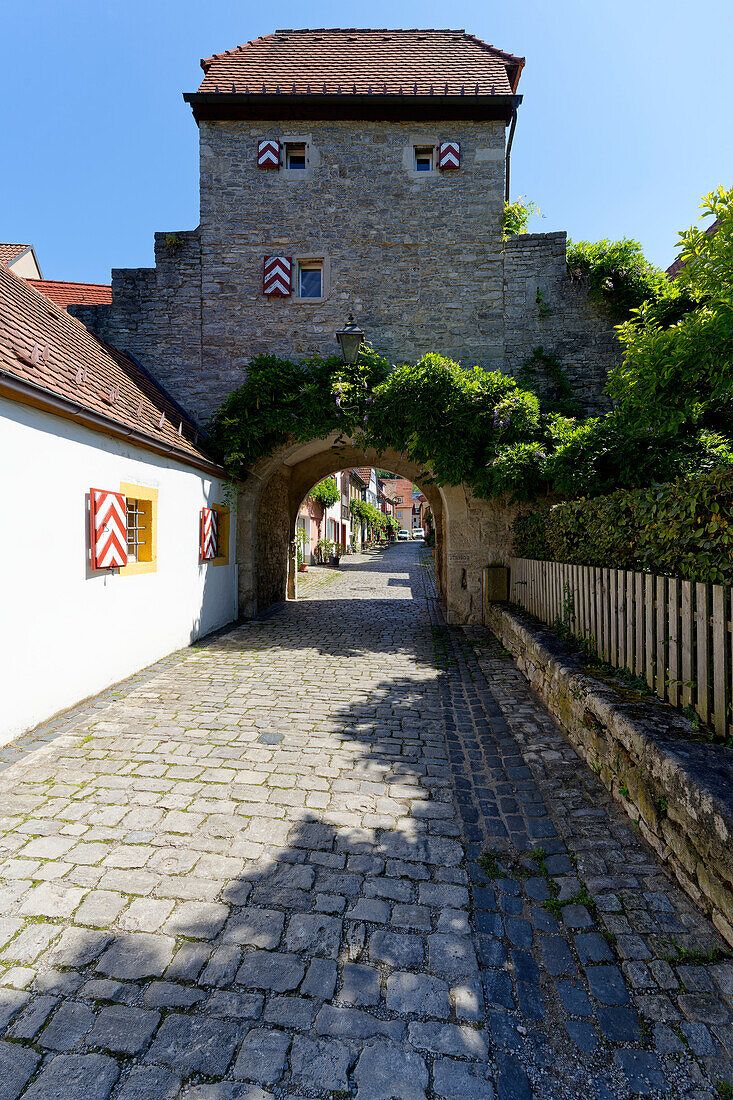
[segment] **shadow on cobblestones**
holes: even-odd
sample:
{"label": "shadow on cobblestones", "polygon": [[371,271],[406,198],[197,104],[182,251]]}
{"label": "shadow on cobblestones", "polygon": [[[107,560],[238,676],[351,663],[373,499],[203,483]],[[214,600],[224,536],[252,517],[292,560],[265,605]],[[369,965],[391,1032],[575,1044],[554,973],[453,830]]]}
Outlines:
{"label": "shadow on cobblestones", "polygon": [[484,638],[481,658],[466,632],[445,626],[413,548],[399,547],[344,574],[323,597],[285,606],[265,622],[240,625],[141,682],[103,713],[93,714],[0,777],[0,1100],[270,1100],[274,1097],[373,1100],[604,1100],[639,1095],[713,1100],[715,1078],[731,1078],[733,965],[704,952],[721,950],[709,925],[665,875],[578,760],[506,659]]}

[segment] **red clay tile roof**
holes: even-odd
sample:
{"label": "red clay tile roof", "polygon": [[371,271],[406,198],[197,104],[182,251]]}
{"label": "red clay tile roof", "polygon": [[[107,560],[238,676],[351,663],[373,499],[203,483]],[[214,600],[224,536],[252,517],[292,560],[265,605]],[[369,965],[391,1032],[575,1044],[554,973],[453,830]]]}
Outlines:
{"label": "red clay tile roof", "polygon": [[361,479],[368,488],[369,485],[372,468],[369,467],[363,468],[354,468],[356,473]]}
{"label": "red clay tile roof", "polygon": [[175,452],[177,457],[211,464],[212,460],[199,444],[197,428],[170,397],[128,356],[96,337],[83,324],[0,263],[0,390],[11,391],[13,378],[36,387],[40,399],[46,394],[55,395],[88,411],[114,421],[123,430],[130,429],[145,436],[156,449]]}
{"label": "red clay tile roof", "polygon": [[20,257],[24,252],[28,250],[31,246],[27,244],[7,243],[0,243],[0,263],[7,265]]}
{"label": "red clay tile roof", "polygon": [[[677,257],[673,262],[666,270],[667,279],[673,280],[679,274],[682,269],[686,266],[681,257]],[[720,223],[719,219],[715,219],[705,230],[705,233],[710,236],[714,235],[718,230]]]}
{"label": "red clay tile roof", "polygon": [[525,60],[500,50],[461,30],[339,29],[281,30],[201,61],[205,76],[198,92],[248,92],[260,94],[317,94],[432,95],[513,95]]}
{"label": "red clay tile roof", "polygon": [[27,279],[28,283],[44,293],[53,301],[65,309],[70,304],[77,305],[111,304],[112,299],[111,285],[51,280],[41,280]]}

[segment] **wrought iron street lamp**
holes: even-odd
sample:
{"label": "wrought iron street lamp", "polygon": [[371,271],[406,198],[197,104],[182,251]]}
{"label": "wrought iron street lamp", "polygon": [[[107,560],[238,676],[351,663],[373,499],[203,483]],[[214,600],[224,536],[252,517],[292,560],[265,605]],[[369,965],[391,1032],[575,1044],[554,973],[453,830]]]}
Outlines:
{"label": "wrought iron street lamp", "polygon": [[364,337],[364,333],[355,322],[352,314],[349,314],[345,327],[341,330],[336,332],[336,337],[340,346],[343,362],[347,365],[353,365],[357,362],[360,350]]}

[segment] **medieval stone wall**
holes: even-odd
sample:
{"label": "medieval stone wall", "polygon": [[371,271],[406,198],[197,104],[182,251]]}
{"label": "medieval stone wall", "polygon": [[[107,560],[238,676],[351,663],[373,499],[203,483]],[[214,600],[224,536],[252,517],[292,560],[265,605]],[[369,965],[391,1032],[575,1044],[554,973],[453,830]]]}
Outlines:
{"label": "medieval stone wall", "polygon": [[590,674],[582,657],[572,652],[553,632],[504,604],[488,604],[486,623],[515,658],[518,667],[555,716],[561,730],[617,800],[662,861],[666,862],[686,892],[711,918],[718,931],[733,945],[733,813],[730,796],[733,762],[720,746],[700,742],[689,720],[653,697],[639,700],[624,687]]}
{"label": "medieval stone wall", "polygon": [[157,317],[160,307],[157,289],[156,271],[154,268],[112,269],[112,305],[69,305],[68,310],[97,334],[120,349],[133,352],[150,370],[155,358]]}
{"label": "medieval stone wall", "polygon": [[[607,372],[620,358],[613,327],[589,302],[585,285],[572,282],[567,273],[565,233],[520,235],[501,244],[505,138],[503,122],[448,122],[433,130],[413,124],[337,121],[300,123],[207,122],[201,124],[201,224],[195,231],[155,234],[155,269],[113,270],[111,306],[71,307],[75,314],[108,341],[133,353],[198,420],[206,420],[243,378],[249,359],[258,352],[296,357],[336,351],[335,332],[353,311],[374,346],[394,361],[412,361],[428,351],[438,351],[470,366],[476,363],[518,375],[536,347],[558,357],[586,414],[610,408],[604,389]],[[264,255],[324,261],[323,299],[280,298],[263,295]],[[307,142],[307,169],[258,170],[257,142],[266,136]],[[417,172],[412,168],[415,146],[452,138],[461,142],[461,168],[456,171]],[[554,382],[541,365],[534,375],[540,389],[552,388]]]}
{"label": "medieval stone wall", "polygon": [[70,307],[70,311],[99,335],[122,350],[129,351],[195,416],[208,408],[206,399],[209,387],[206,369],[202,365],[202,337],[201,252],[198,230],[155,234],[155,268],[112,269],[112,305]]}
{"label": "medieval stone wall", "polygon": [[[211,122],[201,124],[201,225],[192,233],[156,234],[156,270],[113,271],[113,306],[75,309],[76,315],[106,339],[132,351],[194,415],[205,419],[241,381],[249,358],[263,352],[297,357],[337,351],[334,334],[352,311],[376,348],[393,360],[410,361],[434,349],[462,361],[500,369],[503,363],[503,262],[501,241],[505,129],[502,122],[455,122],[426,127],[414,123],[336,122],[283,123]],[[325,293],[320,300],[263,296],[263,256],[271,254],[324,261]],[[309,163],[305,171],[257,169],[257,142],[264,137],[307,141]],[[432,146],[448,138],[461,142],[461,168],[457,171],[418,172],[413,169],[414,145]]]}
{"label": "medieval stone wall", "polygon": [[[601,315],[589,301],[585,282],[574,282],[568,275],[566,259],[567,236],[564,231],[544,234],[524,234],[508,239],[505,249],[504,278],[505,370],[515,376],[523,369],[536,347],[555,356],[566,373],[574,395],[580,401],[585,415],[595,415],[608,411],[612,405],[603,390],[609,370],[620,361],[620,347],[611,321]],[[541,389],[552,388],[552,377],[540,366],[536,371],[536,381]]]}

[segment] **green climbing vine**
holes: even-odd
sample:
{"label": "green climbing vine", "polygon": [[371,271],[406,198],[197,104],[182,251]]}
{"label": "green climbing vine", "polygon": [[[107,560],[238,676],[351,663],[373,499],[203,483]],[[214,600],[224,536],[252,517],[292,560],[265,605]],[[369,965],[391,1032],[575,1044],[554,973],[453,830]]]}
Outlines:
{"label": "green climbing vine", "polygon": [[[541,346],[536,346],[531,355],[525,360],[517,374],[517,381],[523,387],[537,393],[545,412],[555,412],[571,417],[577,415],[581,409],[580,402],[574,397],[568,373],[556,355],[547,351]],[[550,386],[540,387],[542,376],[549,381]]]}
{"label": "green climbing vine", "polygon": [[515,235],[524,233],[532,216],[540,213],[539,207],[532,201],[521,196],[512,202],[506,202],[504,208],[503,239],[505,241]]}
{"label": "green climbing vine", "polygon": [[308,498],[318,503],[325,509],[329,508],[340,500],[341,493],[334,478],[329,477],[319,482],[313,487],[308,495]]}

